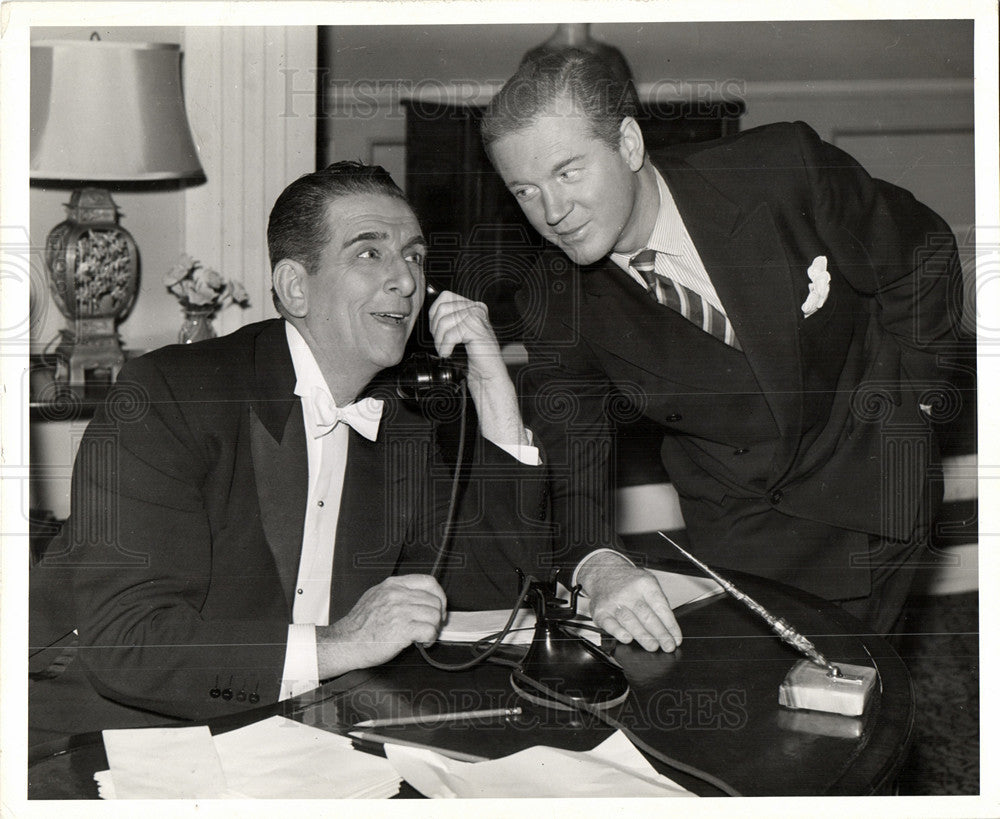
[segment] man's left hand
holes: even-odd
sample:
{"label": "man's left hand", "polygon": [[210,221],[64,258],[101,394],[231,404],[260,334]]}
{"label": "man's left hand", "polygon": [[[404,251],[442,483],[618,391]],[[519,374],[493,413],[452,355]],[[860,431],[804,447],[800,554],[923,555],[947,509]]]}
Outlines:
{"label": "man's left hand", "polygon": [[600,555],[593,558],[581,568],[578,578],[591,601],[591,616],[595,624],[620,642],[628,643],[634,640],[648,651],[663,650],[672,653],[682,641],[682,634],[673,612],[654,575],[646,570],[633,566],[618,555]]}

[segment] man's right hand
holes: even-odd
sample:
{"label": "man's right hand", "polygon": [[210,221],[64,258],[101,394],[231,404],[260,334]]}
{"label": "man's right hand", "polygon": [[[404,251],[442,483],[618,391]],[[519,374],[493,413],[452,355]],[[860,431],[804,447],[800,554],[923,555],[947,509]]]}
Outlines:
{"label": "man's right hand", "polygon": [[436,640],[447,611],[446,597],[439,584],[429,575],[412,574],[388,578],[365,592],[346,616],[329,626],[316,628],[317,652],[320,679],[327,679],[356,669],[372,667],[388,661],[412,643],[429,644]]}

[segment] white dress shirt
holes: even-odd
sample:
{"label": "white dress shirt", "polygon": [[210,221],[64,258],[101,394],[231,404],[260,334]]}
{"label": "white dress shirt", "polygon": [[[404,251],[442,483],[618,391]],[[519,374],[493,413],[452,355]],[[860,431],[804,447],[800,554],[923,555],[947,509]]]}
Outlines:
{"label": "white dress shirt", "polygon": [[646,245],[636,248],[631,253],[611,253],[610,259],[646,289],[647,285],[640,274],[629,266],[630,259],[641,250],[649,248],[657,251],[655,271],[659,275],[664,276],[696,292],[706,301],[725,315],[725,311],[701,259],[685,226],[675,202],[659,171],[654,168],[659,194],[659,209],[654,227]]}
{"label": "white dress shirt", "polygon": [[[318,437],[313,434],[318,417],[313,398],[315,390],[330,394],[326,382],[308,345],[293,325],[285,322],[286,336],[296,377],[295,395],[300,396],[305,427],[308,465],[308,489],[303,538],[292,619],[289,629],[279,699],[286,699],[316,688],[319,684],[316,626],[329,626],[329,606],[335,544],[347,459],[349,427],[341,422],[329,432]],[[529,467],[540,464],[538,449],[533,446],[509,445],[492,442]],[[528,441],[532,440],[530,429],[525,431]]]}

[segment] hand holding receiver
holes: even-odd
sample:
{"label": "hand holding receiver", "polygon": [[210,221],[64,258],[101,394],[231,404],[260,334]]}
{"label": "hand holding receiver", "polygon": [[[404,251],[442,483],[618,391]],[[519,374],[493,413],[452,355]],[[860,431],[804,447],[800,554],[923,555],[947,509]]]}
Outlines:
{"label": "hand holding receiver", "polygon": [[366,591],[347,615],[331,625],[316,627],[319,679],[326,679],[353,670],[375,666],[390,660],[412,643],[431,644],[436,640],[446,615],[447,601],[444,593],[437,581],[429,575],[412,574],[390,577]]}
{"label": "hand holding receiver", "polygon": [[507,378],[507,372],[496,336],[490,323],[487,306],[481,302],[476,302],[449,291],[445,291],[436,297],[429,310],[429,325],[438,354],[445,359],[450,357],[458,345],[464,345],[468,358],[468,376],[470,383],[488,381],[494,378]]}
{"label": "hand holding receiver", "polygon": [[464,345],[467,355],[467,385],[476,408],[483,437],[499,445],[530,445],[518,407],[515,390],[502,355],[496,336],[490,323],[486,305],[473,301],[446,290],[436,298],[429,311],[429,324],[438,354],[447,359],[458,345]]}
{"label": "hand holding receiver", "polygon": [[661,650],[672,652],[682,641],[681,631],[667,599],[654,575],[643,569],[633,566],[622,556],[608,552],[596,555],[585,562],[579,571],[578,578],[585,593],[591,598],[591,615],[594,623],[619,641],[625,643],[636,641],[647,651]]}

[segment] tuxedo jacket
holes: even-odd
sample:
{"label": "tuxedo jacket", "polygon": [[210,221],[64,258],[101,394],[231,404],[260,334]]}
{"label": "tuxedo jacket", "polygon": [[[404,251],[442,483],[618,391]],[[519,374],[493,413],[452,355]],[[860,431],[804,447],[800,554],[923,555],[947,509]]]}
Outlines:
{"label": "tuxedo jacket", "polygon": [[[60,547],[45,559],[73,566],[81,659],[97,692],[117,702],[171,716],[202,719],[277,700],[302,542],[308,475],[304,424],[282,320],[252,324],[228,336],[188,347],[170,346],[127,363],[107,401],[89,424],[74,467],[72,514],[63,528]],[[442,457],[434,426],[419,413],[390,398],[386,403],[376,442],[351,431],[334,560],[330,623],[344,615],[367,589],[393,574],[430,571],[445,523],[453,466]],[[478,436],[466,463],[451,559],[442,580],[451,608],[506,608],[517,598],[517,569],[533,572],[546,510],[545,483],[539,469],[524,466]]]}
{"label": "tuxedo jacket", "polygon": [[[645,416],[663,425],[662,459],[677,491],[693,549],[708,562],[780,579],[835,600],[866,595],[870,589],[869,536],[906,540],[941,490],[927,487],[929,466],[935,461],[932,425],[920,403],[939,411],[955,397],[938,367],[938,355],[952,343],[960,271],[953,237],[945,223],[906,191],[870,177],[852,158],[821,140],[804,123],[769,125],[725,139],[670,148],[656,162],[743,348],[740,353],[649,298],[645,290],[609,259],[578,269],[554,248],[543,252],[539,276],[518,294],[531,362],[519,382],[529,426],[544,443],[554,482],[554,516],[561,532],[556,551],[567,566],[590,549],[614,539],[609,465],[614,455],[609,423]],[[831,283],[823,305],[809,316],[803,309],[810,292],[809,267],[825,256]]]}

